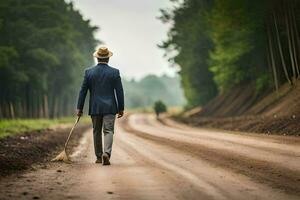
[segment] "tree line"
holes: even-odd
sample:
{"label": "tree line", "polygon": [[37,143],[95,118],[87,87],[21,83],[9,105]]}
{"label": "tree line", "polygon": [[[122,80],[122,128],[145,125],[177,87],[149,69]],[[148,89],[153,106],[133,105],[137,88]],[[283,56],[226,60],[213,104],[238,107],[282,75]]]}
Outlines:
{"label": "tree line", "polygon": [[6,0],[0,2],[0,118],[21,118],[58,117],[68,115],[74,112],[74,100],[77,96],[79,85],[81,81],[81,75],[85,67],[92,65],[91,53],[94,49],[98,41],[93,37],[97,27],[91,26],[89,20],[84,20],[81,14],[74,8],[72,3],[67,3],[63,0],[33,0],[29,1],[15,0]]}
{"label": "tree line", "polygon": [[185,104],[185,100],[183,92],[180,83],[180,76],[171,77],[164,75],[160,76],[152,75],[148,75],[139,80],[133,80],[135,79],[130,80],[124,79],[122,80],[125,92],[125,97],[126,107],[130,109],[152,107],[155,102],[159,100],[163,101],[165,103],[169,106],[182,106]]}
{"label": "tree line", "polygon": [[296,0],[253,0],[249,1],[243,0],[171,0],[173,3],[173,8],[162,9],[160,19],[164,23],[170,23],[171,27],[168,33],[168,39],[158,46],[165,49],[166,56],[173,65],[179,65],[182,83],[188,103],[188,107],[192,107],[205,104],[217,95],[228,91],[238,85],[245,84],[249,84],[253,85],[258,93],[274,90],[278,90],[279,86],[287,82],[293,86],[299,77],[299,66],[300,62],[299,58],[300,48],[299,30],[300,18],[300,2]]}

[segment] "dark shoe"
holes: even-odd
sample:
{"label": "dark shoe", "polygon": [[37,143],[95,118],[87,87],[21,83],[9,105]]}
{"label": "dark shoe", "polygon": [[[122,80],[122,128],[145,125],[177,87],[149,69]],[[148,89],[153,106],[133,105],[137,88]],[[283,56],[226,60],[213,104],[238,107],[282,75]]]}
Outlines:
{"label": "dark shoe", "polygon": [[95,163],[102,163],[102,158],[100,157],[101,158],[97,158],[97,161],[96,159]]}
{"label": "dark shoe", "polygon": [[107,153],[103,153],[102,157],[103,163],[103,165],[110,165],[110,160],[109,162],[110,159],[108,154]]}

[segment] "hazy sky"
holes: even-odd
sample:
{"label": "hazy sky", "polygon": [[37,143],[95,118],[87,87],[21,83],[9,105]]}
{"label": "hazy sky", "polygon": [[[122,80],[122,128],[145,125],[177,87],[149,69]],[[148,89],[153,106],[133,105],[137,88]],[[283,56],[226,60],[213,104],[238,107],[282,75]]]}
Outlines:
{"label": "hazy sky", "polygon": [[161,8],[165,8],[170,6],[169,0],[73,0],[76,8],[83,14],[85,18],[90,19],[92,24],[100,27],[100,31],[96,35],[97,39],[101,39],[104,43],[114,54],[110,61],[110,64],[115,67],[120,69],[123,76],[130,78],[134,77],[139,78],[147,74],[161,74],[166,73],[172,75],[175,73],[174,69],[169,66],[165,58],[163,58],[163,50],[159,49],[156,45],[166,38],[168,27],[155,18],[160,15],[159,10]]}

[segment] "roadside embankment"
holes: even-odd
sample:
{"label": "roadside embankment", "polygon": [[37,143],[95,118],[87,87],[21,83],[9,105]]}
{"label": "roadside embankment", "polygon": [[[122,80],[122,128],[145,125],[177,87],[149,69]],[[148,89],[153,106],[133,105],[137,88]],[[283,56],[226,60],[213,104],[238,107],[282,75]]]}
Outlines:
{"label": "roadside embankment", "polygon": [[220,95],[201,108],[196,108],[179,115],[173,116],[173,119],[194,126],[212,128],[218,128],[228,130],[247,132],[270,134],[291,135],[299,136],[300,134],[300,86],[299,87],[300,82],[293,86],[287,85],[284,85],[276,92],[265,95],[257,95],[251,86],[239,86],[224,94]]}
{"label": "roadside embankment", "polygon": [[256,115],[258,116],[252,116],[230,117],[223,118],[205,117],[198,118],[192,117],[188,118],[179,116],[173,116],[172,118],[177,121],[193,126],[198,127],[213,128],[217,128],[226,130],[246,132],[259,133],[268,134],[289,135],[300,136],[300,116],[286,116],[282,117],[270,116],[262,116]]}

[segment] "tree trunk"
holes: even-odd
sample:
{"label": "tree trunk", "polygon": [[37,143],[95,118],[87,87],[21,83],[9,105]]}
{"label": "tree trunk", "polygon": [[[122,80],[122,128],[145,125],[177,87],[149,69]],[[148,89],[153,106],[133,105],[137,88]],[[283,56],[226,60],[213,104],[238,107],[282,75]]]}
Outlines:
{"label": "tree trunk", "polygon": [[299,78],[300,78],[299,65],[299,60],[297,52],[297,45],[298,47],[298,51],[300,47],[299,35],[298,30],[297,23],[295,15],[295,9],[296,3],[295,5],[293,1],[293,4],[291,6],[291,17],[292,35],[292,40],[294,56],[295,61],[295,65],[298,77]]}
{"label": "tree trunk", "polygon": [[292,44],[291,29],[290,23],[289,20],[288,13],[287,8],[288,10],[288,4],[286,7],[285,17],[285,21],[287,34],[288,45],[290,61],[291,61],[291,64],[293,76],[292,75],[293,79],[293,82],[295,82],[297,76],[296,71],[294,60],[294,56]]}
{"label": "tree trunk", "polygon": [[275,89],[277,93],[278,89],[278,82],[276,66],[274,56],[272,40],[271,35],[270,27],[267,24],[267,29],[268,37],[269,49],[268,47],[269,52],[268,52],[270,56],[268,60],[269,60],[269,65],[270,63],[271,67],[273,74]]}
{"label": "tree trunk", "polygon": [[44,116],[45,118],[49,118],[49,108],[48,101],[48,97],[45,93],[43,97],[44,101],[44,105],[43,103],[44,107]]}
{"label": "tree trunk", "polygon": [[15,118],[15,110],[12,102],[9,102],[10,118],[13,119]]}
{"label": "tree trunk", "polygon": [[23,98],[22,103],[22,108],[23,112],[22,113],[22,118],[26,118],[27,112],[26,114],[27,110],[26,106],[26,102],[25,98]]}
{"label": "tree trunk", "polygon": [[57,118],[58,106],[58,99],[56,97],[52,97],[54,98],[53,107],[53,118]]}
{"label": "tree trunk", "polygon": [[25,102],[26,106],[26,113],[25,118],[30,118],[30,99],[29,88],[27,85],[26,90],[26,104]]}
{"label": "tree trunk", "polygon": [[18,118],[22,118],[23,114],[23,107],[21,99],[18,103],[18,110],[19,110],[18,114]]}
{"label": "tree trunk", "polygon": [[8,118],[7,105],[6,101],[4,100],[2,105],[3,117],[4,118]]}
{"label": "tree trunk", "polygon": [[273,17],[275,26],[276,34],[277,44],[279,49],[280,57],[280,58],[282,65],[285,75],[286,78],[290,85],[292,85],[293,84],[289,77],[289,76],[286,65],[284,58],[282,47],[281,41],[280,39],[278,27],[277,22],[277,21],[274,11],[273,13]]}
{"label": "tree trunk", "polygon": [[1,100],[0,103],[0,119],[3,119],[4,118],[3,113],[3,105]]}

